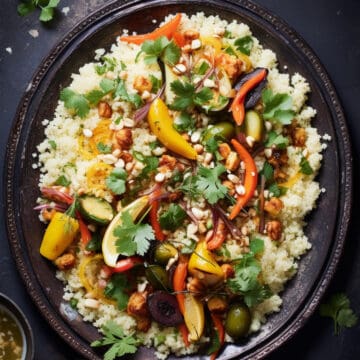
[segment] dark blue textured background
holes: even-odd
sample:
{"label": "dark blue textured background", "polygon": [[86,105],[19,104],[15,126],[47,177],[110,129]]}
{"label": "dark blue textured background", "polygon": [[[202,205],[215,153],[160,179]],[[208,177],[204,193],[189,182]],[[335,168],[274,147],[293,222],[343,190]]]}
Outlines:
{"label": "dark blue textured background", "polygon": [[[329,73],[334,83],[343,105],[353,145],[354,169],[354,200],[353,215],[344,253],[337,272],[328,291],[328,295],[339,290],[347,293],[355,310],[360,314],[360,232],[358,226],[358,219],[360,212],[360,198],[357,186],[359,182],[360,120],[360,0],[303,0],[299,1],[279,0],[257,0],[257,3],[266,7],[282,18],[304,38],[317,54]],[[60,7],[71,6],[67,17],[59,12],[56,20],[46,27],[40,24],[35,13],[25,18],[18,17],[16,10],[17,0],[1,0],[0,15],[0,163],[3,164],[7,139],[17,105],[35,70],[50,50],[64,35],[71,28],[88,14],[108,1],[102,0],[61,0]],[[316,312],[302,330],[290,341],[271,355],[268,359],[341,360],[353,360],[360,359],[360,325],[345,331],[335,338],[330,320],[321,318]],[[53,331],[43,319],[27,294],[17,271],[8,246],[4,222],[0,222],[0,291],[8,295],[18,303],[28,317],[35,334],[36,359],[47,360],[80,359]],[[28,33],[29,29],[38,29],[40,37],[34,39]],[[4,207],[3,190],[0,194],[1,205],[0,217],[4,219]],[[4,50],[8,47],[12,48],[12,56]],[[1,187],[4,177],[0,177]]]}

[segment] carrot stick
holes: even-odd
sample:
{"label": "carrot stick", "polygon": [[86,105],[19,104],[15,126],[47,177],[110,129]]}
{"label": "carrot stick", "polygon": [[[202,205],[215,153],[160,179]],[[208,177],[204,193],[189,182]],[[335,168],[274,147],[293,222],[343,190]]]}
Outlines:
{"label": "carrot stick", "polygon": [[183,323],[179,325],[178,328],[182,336],[184,342],[187,348],[190,344],[190,343],[188,339],[189,332],[185,324],[186,323]]}
{"label": "carrot stick", "polygon": [[124,36],[120,37],[120,40],[126,42],[141,45],[144,41],[149,40],[157,40],[155,39],[162,37],[160,36],[165,36],[170,40],[178,27],[180,23],[181,19],[181,15],[179,12],[177,15],[168,22],[162,26],[153,31],[153,32],[145,34],[137,35]]}
{"label": "carrot stick", "polygon": [[245,195],[237,195],[237,202],[233,208],[229,216],[230,220],[234,219],[239,213],[241,210],[252,197],[256,188],[258,175],[256,165],[254,160],[250,154],[243,145],[242,145],[236,140],[232,138],[231,142],[237,152],[242,160],[245,164],[245,177],[244,181]]}
{"label": "carrot stick", "polygon": [[188,264],[187,260],[180,258],[179,262],[175,270],[173,278],[173,288],[175,292],[177,292],[176,296],[178,303],[180,311],[184,316],[185,308],[185,295],[182,293],[185,289],[185,282],[187,275],[187,270]]}

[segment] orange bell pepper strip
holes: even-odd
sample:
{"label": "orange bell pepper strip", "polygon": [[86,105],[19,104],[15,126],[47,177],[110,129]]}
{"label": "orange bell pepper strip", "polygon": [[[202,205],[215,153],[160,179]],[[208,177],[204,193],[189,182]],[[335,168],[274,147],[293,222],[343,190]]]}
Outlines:
{"label": "orange bell pepper strip", "polygon": [[189,339],[188,340],[189,332],[185,324],[186,323],[183,323],[179,325],[178,328],[182,336],[184,342],[187,348],[190,344]]}
{"label": "orange bell pepper strip", "polygon": [[225,337],[225,332],[224,327],[222,321],[220,317],[212,313],[211,312],[211,317],[216,329],[217,330],[220,344],[220,348],[210,355],[210,360],[215,360],[221,347],[223,346]]}
{"label": "orange bell pepper strip", "polygon": [[162,26],[150,33],[137,35],[122,36],[120,39],[122,41],[139,45],[143,43],[144,41],[149,40],[156,40],[162,36],[166,36],[170,40],[177,29],[180,23],[181,19],[181,14],[179,13],[168,22]]}
{"label": "orange bell pepper strip", "polygon": [[244,185],[245,191],[244,195],[237,195],[237,201],[232,210],[229,216],[230,220],[234,219],[239,213],[241,210],[252,197],[257,186],[258,173],[257,170],[256,165],[254,160],[250,154],[243,145],[242,145],[236,140],[232,138],[231,142],[241,159],[245,164],[245,174]]}
{"label": "orange bell pepper strip", "polygon": [[178,302],[179,308],[181,313],[184,315],[185,311],[185,295],[182,293],[185,289],[185,282],[187,275],[188,261],[184,258],[180,258],[179,262],[175,270],[173,278],[173,288],[176,293],[176,297]]}
{"label": "orange bell pepper strip", "polygon": [[264,79],[267,75],[267,69],[263,69],[257,73],[247,81],[241,86],[232,103],[230,107],[234,119],[236,124],[240,126],[243,122],[245,115],[245,106],[244,104],[246,95],[250,91]]}
{"label": "orange bell pepper strip", "polygon": [[150,202],[151,206],[149,214],[150,218],[150,222],[155,234],[156,239],[160,241],[164,241],[165,239],[165,235],[162,230],[158,219],[159,201],[160,200],[152,200],[151,197],[155,197],[155,198],[161,194],[161,190],[160,188],[156,188],[152,194],[151,193]]}
{"label": "orange bell pepper strip", "polygon": [[185,46],[186,42],[185,38],[183,34],[177,31],[173,34],[173,39],[174,41],[177,46],[181,47]]}

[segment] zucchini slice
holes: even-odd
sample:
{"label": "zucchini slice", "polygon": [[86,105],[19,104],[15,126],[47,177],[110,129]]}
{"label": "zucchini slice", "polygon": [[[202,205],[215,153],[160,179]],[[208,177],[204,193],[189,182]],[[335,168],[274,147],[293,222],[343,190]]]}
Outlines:
{"label": "zucchini slice", "polygon": [[83,216],[89,221],[101,225],[106,225],[113,219],[114,215],[114,211],[110,203],[103,199],[93,196],[86,195],[79,198],[80,211]]}
{"label": "zucchini slice", "polygon": [[258,142],[262,140],[264,133],[264,124],[263,120],[259,114],[255,111],[254,110],[250,110],[246,112],[244,122],[244,129],[246,136],[251,136],[255,139],[254,140]]}

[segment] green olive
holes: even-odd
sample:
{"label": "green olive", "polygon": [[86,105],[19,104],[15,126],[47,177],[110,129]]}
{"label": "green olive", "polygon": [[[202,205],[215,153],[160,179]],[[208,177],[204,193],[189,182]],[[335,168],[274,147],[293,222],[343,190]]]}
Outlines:
{"label": "green olive", "polygon": [[223,122],[216,123],[215,125],[207,129],[204,133],[203,137],[203,141],[206,142],[210,139],[215,137],[217,138],[221,138],[227,140],[231,139],[235,134],[235,129],[233,124],[232,123],[223,121]]}
{"label": "green olive", "polygon": [[156,246],[154,254],[154,259],[155,263],[162,265],[166,265],[168,263],[169,259],[174,257],[177,255],[178,251],[173,245],[167,242],[161,242]]}
{"label": "green olive", "polygon": [[169,287],[169,282],[168,275],[165,269],[158,265],[150,265],[145,269],[145,274],[147,279],[154,288],[154,289],[159,290],[167,290]]}
{"label": "green olive", "polygon": [[250,327],[251,321],[251,316],[249,308],[244,304],[232,304],[227,314],[225,321],[225,329],[227,334],[234,338],[239,338],[245,336],[248,332]]}

